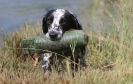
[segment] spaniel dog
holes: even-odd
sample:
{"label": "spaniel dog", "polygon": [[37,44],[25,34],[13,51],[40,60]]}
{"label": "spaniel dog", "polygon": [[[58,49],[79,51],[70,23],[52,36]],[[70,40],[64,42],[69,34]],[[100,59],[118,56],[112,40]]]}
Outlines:
{"label": "spaniel dog", "polygon": [[[53,41],[60,40],[65,32],[68,31],[72,30],[70,29],[82,30],[82,26],[81,25],[77,19],[74,15],[75,14],[73,14],[67,10],[63,9],[52,9],[47,12],[43,18],[42,25],[43,32],[46,36],[49,39]],[[73,58],[71,51],[71,50],[60,51],[59,53],[65,56],[71,56],[70,58],[77,64],[80,64],[81,67],[86,67],[85,58],[85,56],[86,46],[81,46],[83,47],[77,48],[75,50],[75,54],[74,52],[75,57]],[[47,53],[44,53],[43,56],[43,64],[42,66],[46,72],[47,70],[50,71],[51,69],[51,65],[55,63],[52,61],[56,61],[52,59],[54,58],[52,57],[56,57],[52,55]],[[61,60],[61,57],[59,56],[57,56],[57,59]],[[73,64],[72,68],[73,70],[74,62]],[[58,62],[61,63],[60,61]],[[76,66],[78,65],[74,65]]]}

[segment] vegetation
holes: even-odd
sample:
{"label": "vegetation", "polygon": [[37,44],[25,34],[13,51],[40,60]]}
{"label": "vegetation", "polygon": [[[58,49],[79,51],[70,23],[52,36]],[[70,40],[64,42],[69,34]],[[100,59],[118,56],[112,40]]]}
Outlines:
{"label": "vegetation", "polygon": [[[101,6],[100,3],[104,3],[105,4],[103,8],[102,9],[103,16],[107,17],[110,19],[111,23],[109,23],[110,30],[105,31],[109,33],[102,33],[92,32],[94,31],[87,32],[89,36],[89,41],[88,46],[89,52],[87,55],[87,60],[86,58],[87,63],[89,66],[88,68],[82,71],[82,70],[76,73],[75,77],[72,77],[69,73],[65,73],[62,75],[54,71],[49,77],[46,77],[43,72],[43,71],[40,66],[34,67],[31,62],[30,58],[25,61],[27,62],[22,62],[18,59],[17,55],[18,57],[19,50],[14,48],[18,48],[20,44],[19,44],[22,39],[32,37],[40,34],[41,33],[41,28],[40,24],[33,25],[27,24],[21,28],[20,32],[16,32],[12,33],[11,37],[4,37],[4,46],[5,47],[0,50],[0,84],[39,84],[37,83],[44,84],[129,84],[133,83],[133,32],[132,34],[133,28],[132,29],[133,23],[133,1],[131,0],[100,0],[102,1],[96,0],[96,2],[93,8],[92,7],[92,16],[91,14],[89,15],[94,17],[91,18],[93,24],[98,18],[99,20],[99,14],[97,14],[97,12]],[[115,14],[109,11],[113,9],[105,9],[109,7],[107,6],[112,6],[113,3],[116,9]],[[107,21],[103,21],[101,25],[97,27],[101,28],[99,27],[107,27]],[[92,23],[89,27],[94,28],[98,26],[93,26],[92,27]],[[103,18],[101,15],[100,20],[101,22]]]}

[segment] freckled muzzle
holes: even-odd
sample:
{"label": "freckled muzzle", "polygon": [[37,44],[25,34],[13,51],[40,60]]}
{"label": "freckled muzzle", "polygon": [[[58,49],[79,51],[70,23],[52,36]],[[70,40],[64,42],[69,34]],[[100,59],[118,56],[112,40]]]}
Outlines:
{"label": "freckled muzzle", "polygon": [[64,32],[60,29],[62,28],[55,28],[50,30],[49,29],[48,35],[49,33],[49,38],[54,41],[55,40],[59,40],[62,36],[62,32]]}
{"label": "freckled muzzle", "polygon": [[55,31],[51,31],[50,33],[49,31],[49,35],[51,39],[56,39],[58,35],[59,34]]}

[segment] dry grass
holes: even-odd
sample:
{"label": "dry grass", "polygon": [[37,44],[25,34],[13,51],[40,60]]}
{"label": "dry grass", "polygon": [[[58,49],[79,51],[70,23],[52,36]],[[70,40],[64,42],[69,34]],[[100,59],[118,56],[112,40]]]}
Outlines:
{"label": "dry grass", "polygon": [[111,17],[113,20],[114,30],[115,31],[110,33],[105,36],[91,32],[88,32],[89,38],[88,49],[89,47],[89,54],[87,54],[87,58],[86,60],[89,66],[85,71],[80,71],[76,73],[75,77],[73,77],[67,73],[65,73],[62,75],[57,74],[55,71],[48,77],[45,76],[40,66],[35,67],[34,68],[29,58],[26,62],[20,62],[17,58],[16,53],[20,53],[15,50],[16,49],[11,49],[8,47],[19,47],[19,44],[22,39],[27,38],[33,37],[42,33],[40,24],[33,25],[27,24],[21,28],[22,29],[18,32],[14,32],[11,36],[10,38],[5,38],[4,41],[5,46],[4,48],[0,50],[0,84],[39,84],[37,83],[44,84],[132,84],[133,82],[133,44],[132,46],[133,40],[133,36],[132,31],[133,31],[132,27],[133,21],[133,14],[132,16],[133,10],[133,4],[132,0],[116,0],[120,2],[119,3],[118,7],[119,13],[119,17],[115,18],[116,17]]}

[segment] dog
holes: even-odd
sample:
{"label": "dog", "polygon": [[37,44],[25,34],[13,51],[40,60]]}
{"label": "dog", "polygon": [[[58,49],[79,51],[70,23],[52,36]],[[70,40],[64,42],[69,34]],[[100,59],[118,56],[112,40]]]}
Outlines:
{"label": "dog", "polygon": [[[48,11],[44,16],[42,22],[42,28],[43,32],[46,36],[49,39],[53,41],[60,40],[65,32],[67,31],[71,31],[72,29],[79,30],[83,30],[81,25],[76,17],[73,13],[68,11],[69,10],[61,9],[52,9]],[[58,52],[65,56],[71,56],[70,59],[74,61],[75,63],[79,64],[81,68],[85,67],[87,66],[85,60],[85,58],[86,46],[81,46],[83,47],[77,48],[75,49],[74,58],[72,55],[71,50],[65,50],[67,51]],[[43,66],[44,71],[51,71],[51,66],[55,60],[52,58],[56,56],[54,56],[49,53],[50,54],[46,53],[46,55],[44,52],[43,57],[43,63],[42,68]],[[74,65],[74,63],[72,63],[72,70],[76,68],[74,66],[78,67],[78,65]],[[59,56],[57,56],[57,59],[63,59]],[[58,62],[61,63],[61,61]]]}

